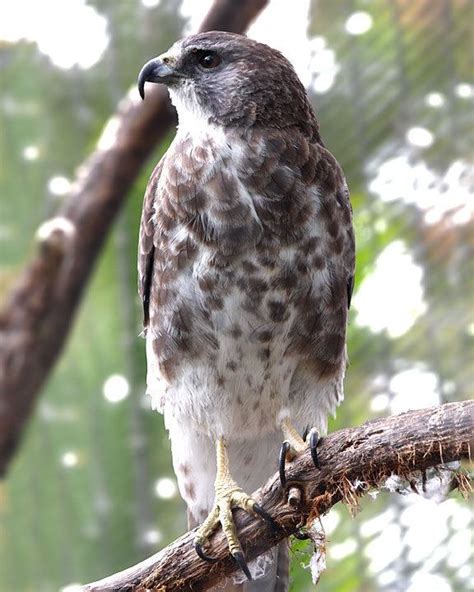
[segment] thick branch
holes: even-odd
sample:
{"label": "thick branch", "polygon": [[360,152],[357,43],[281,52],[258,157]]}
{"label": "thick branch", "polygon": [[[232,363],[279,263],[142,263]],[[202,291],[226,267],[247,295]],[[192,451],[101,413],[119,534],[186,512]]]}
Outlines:
{"label": "thick branch", "polygon": [[[236,515],[238,532],[246,555],[250,560],[268,550],[279,541],[296,531],[298,525],[324,513],[340,500],[354,503],[362,492],[353,484],[364,482],[364,490],[379,487],[392,473],[407,478],[416,471],[461,459],[471,459],[471,451],[474,444],[474,400],[443,405],[368,422],[360,427],[341,430],[328,436],[320,445],[319,454],[321,469],[315,470],[309,452],[303,454],[289,468],[287,489],[296,483],[302,492],[302,501],[298,511],[289,506],[276,474],[254,496],[283,529],[275,534],[266,524],[239,511]],[[188,532],[160,552],[137,565],[103,580],[83,587],[83,592],[178,592],[187,590],[200,591],[207,590],[235,570],[235,565],[229,557],[222,533],[218,531],[212,541],[212,554],[220,559],[216,564],[209,564],[199,560],[193,548],[193,532]]]}
{"label": "thick branch", "polygon": [[[138,100],[124,99],[120,104],[118,113],[111,118],[97,149],[83,166],[74,188],[57,217],[42,227],[38,252],[24,271],[0,315],[0,476],[5,472],[7,465],[15,450],[26,421],[31,413],[39,391],[62,350],[82,294],[108,232],[142,166],[157,143],[163,139],[175,120],[175,114],[170,104],[166,90],[162,86],[147,90],[147,100],[143,103]],[[201,30],[220,29],[242,33],[269,1],[267,0],[216,0],[201,26]]]}

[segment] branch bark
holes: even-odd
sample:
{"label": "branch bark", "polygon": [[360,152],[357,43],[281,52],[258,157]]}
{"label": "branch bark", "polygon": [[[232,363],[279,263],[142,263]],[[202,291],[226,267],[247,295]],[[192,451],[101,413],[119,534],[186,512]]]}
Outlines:
{"label": "branch bark", "polygon": [[[247,558],[251,560],[268,550],[284,538],[296,532],[298,525],[314,519],[326,512],[339,501],[346,501],[353,509],[357,504],[358,497],[371,488],[379,488],[390,475],[395,474],[410,480],[415,472],[465,458],[471,461],[471,454],[474,444],[474,400],[447,404],[371,421],[360,427],[341,430],[329,435],[321,442],[319,450],[320,470],[314,469],[309,451],[304,453],[288,467],[287,490],[296,485],[303,493],[299,508],[291,507],[287,502],[277,474],[253,495],[281,526],[281,532],[273,532],[267,524],[240,511],[235,514],[240,539]],[[83,592],[179,592],[192,590],[196,592],[206,590],[234,572],[236,567],[229,556],[222,532],[219,530],[212,539],[212,554],[219,559],[215,564],[205,563],[198,558],[193,547],[193,531],[187,533],[150,558],[124,571],[97,582],[83,586]]]}
{"label": "branch bark", "polygon": [[[63,348],[83,292],[111,226],[141,168],[157,143],[162,140],[177,119],[164,87],[155,87],[147,91],[147,100],[143,102],[126,98],[120,103],[118,111],[110,120],[96,150],[82,167],[74,188],[57,216],[41,227],[38,251],[23,272],[0,314],[0,478],[4,473],[17,447],[25,424],[32,411],[40,390]],[[216,0],[199,30],[218,29],[241,33],[266,5],[268,0]]]}

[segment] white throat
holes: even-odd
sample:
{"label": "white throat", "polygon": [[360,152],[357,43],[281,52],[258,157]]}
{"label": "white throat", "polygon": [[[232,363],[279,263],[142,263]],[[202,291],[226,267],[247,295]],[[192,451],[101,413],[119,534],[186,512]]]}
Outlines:
{"label": "white throat", "polygon": [[204,110],[197,100],[192,88],[185,89],[182,86],[178,92],[172,88],[168,88],[172,104],[176,107],[178,118],[178,123],[177,132],[180,136],[189,134],[194,137],[198,136],[207,135],[212,131],[222,128],[209,122],[210,114]]}

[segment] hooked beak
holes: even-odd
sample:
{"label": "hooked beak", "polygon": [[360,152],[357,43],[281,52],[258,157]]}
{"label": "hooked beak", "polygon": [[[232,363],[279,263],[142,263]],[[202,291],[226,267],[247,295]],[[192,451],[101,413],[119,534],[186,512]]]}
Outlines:
{"label": "hooked beak", "polygon": [[162,83],[166,84],[179,77],[173,66],[159,58],[154,58],[145,64],[141,70],[138,79],[138,88],[141,98],[144,99],[145,95],[144,88],[145,86],[145,82]]}

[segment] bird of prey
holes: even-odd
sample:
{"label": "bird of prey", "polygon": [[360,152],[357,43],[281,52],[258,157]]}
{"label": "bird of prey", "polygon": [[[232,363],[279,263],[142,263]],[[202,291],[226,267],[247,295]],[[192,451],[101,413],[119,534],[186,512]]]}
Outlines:
{"label": "bird of prey", "polygon": [[171,145],[153,172],[145,194],[139,240],[139,290],[143,304],[148,371],[147,386],[155,407],[163,412],[171,440],[173,463],[181,495],[187,504],[190,526],[201,525],[196,532],[196,549],[203,560],[213,553],[210,535],[221,525],[227,538],[229,550],[250,581],[241,584],[246,591],[287,590],[286,550],[282,545],[260,572],[245,562],[231,510],[237,506],[271,521],[266,512],[248,495],[277,470],[279,449],[282,486],[285,482],[284,466],[310,443],[316,463],[317,433],[326,430],[327,418],[343,397],[343,380],[346,364],[346,322],[353,285],[355,252],[349,193],[340,166],[324,145],[306,92],[289,61],[275,49],[240,35],[214,31],[193,35],[175,43],[168,52],[146,63],[137,80],[142,98],[146,81],[166,84],[178,114],[178,131]]}

